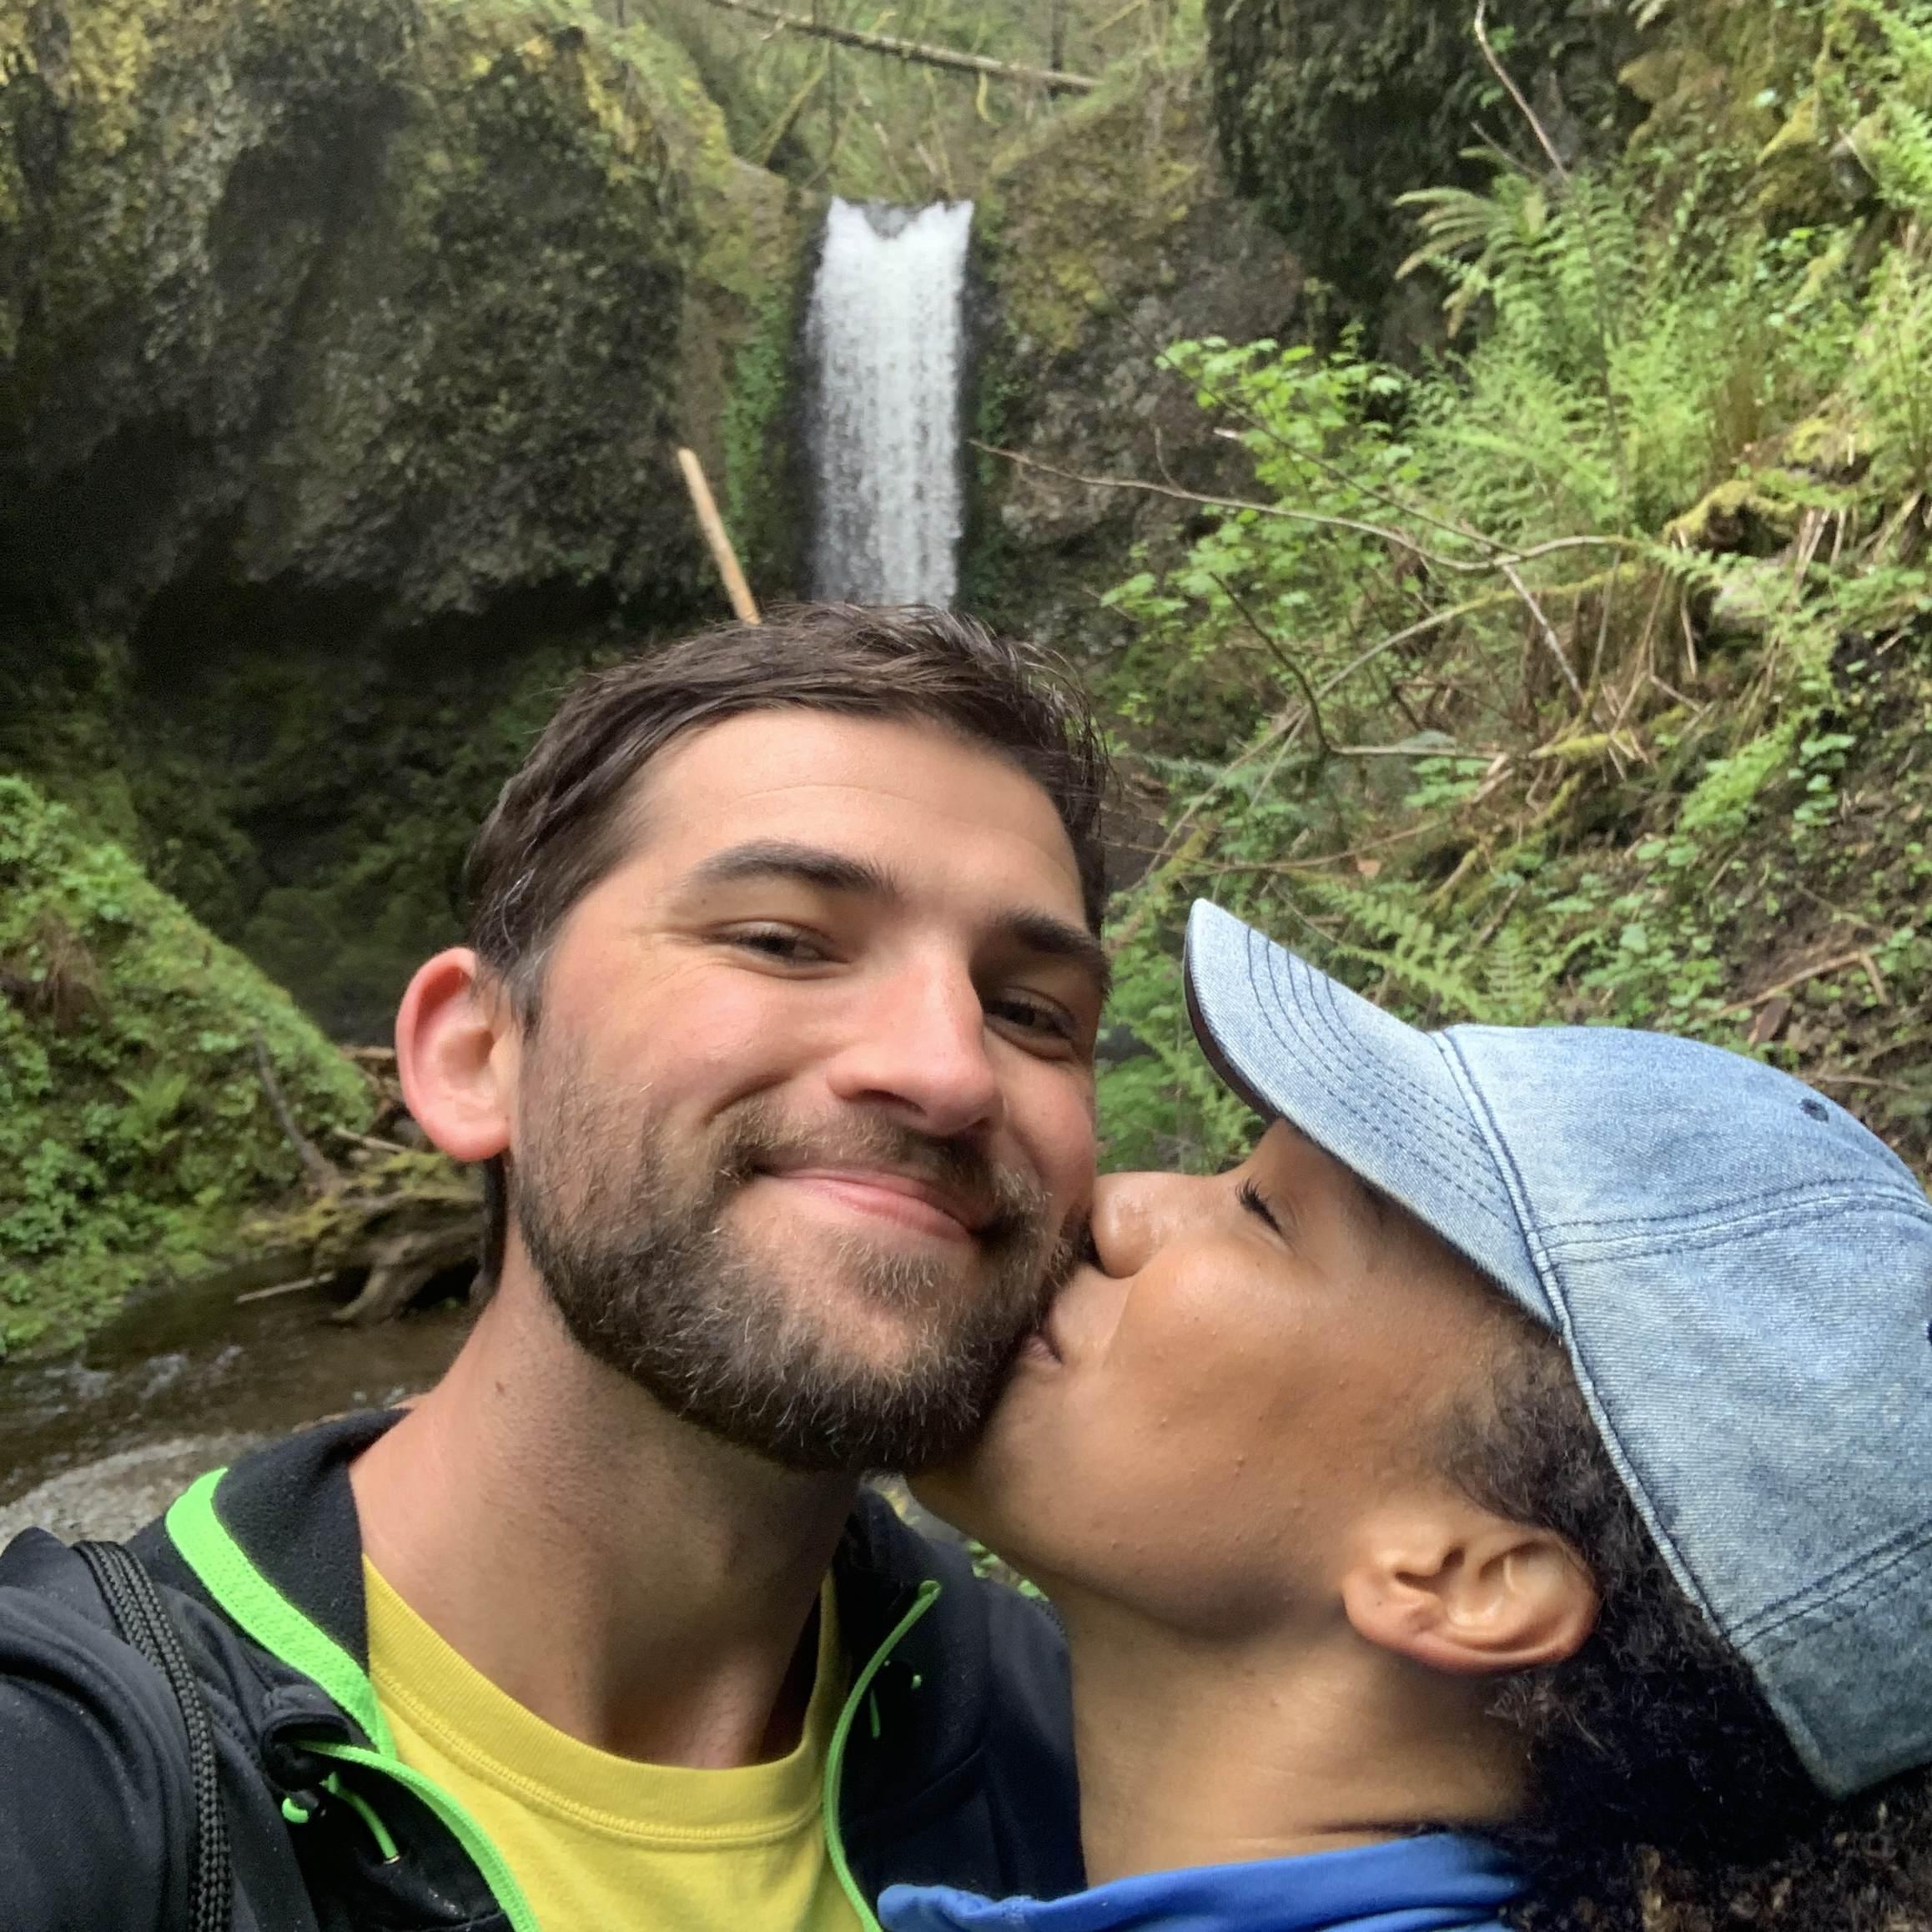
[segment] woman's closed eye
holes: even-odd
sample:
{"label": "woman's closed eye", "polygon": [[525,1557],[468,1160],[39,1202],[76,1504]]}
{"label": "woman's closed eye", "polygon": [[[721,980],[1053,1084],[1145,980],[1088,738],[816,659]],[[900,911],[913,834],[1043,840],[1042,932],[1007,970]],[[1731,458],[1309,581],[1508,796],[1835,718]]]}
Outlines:
{"label": "woman's closed eye", "polygon": [[1260,1220],[1278,1236],[1285,1237],[1281,1224],[1254,1180],[1250,1179],[1244,1181],[1238,1192],[1238,1198],[1243,1208]]}

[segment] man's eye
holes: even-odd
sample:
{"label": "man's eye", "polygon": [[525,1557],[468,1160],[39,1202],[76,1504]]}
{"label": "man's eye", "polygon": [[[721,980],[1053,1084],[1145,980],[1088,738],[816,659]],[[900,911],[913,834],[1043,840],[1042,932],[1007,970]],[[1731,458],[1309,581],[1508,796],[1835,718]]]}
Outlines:
{"label": "man's eye", "polygon": [[727,935],[728,943],[771,959],[790,963],[817,963],[828,957],[823,946],[804,934],[790,928],[774,925],[737,928]]}
{"label": "man's eye", "polygon": [[1071,1017],[1057,1005],[1017,994],[988,1001],[985,1009],[989,1018],[1037,1037],[1072,1044],[1076,1037],[1076,1028]]}

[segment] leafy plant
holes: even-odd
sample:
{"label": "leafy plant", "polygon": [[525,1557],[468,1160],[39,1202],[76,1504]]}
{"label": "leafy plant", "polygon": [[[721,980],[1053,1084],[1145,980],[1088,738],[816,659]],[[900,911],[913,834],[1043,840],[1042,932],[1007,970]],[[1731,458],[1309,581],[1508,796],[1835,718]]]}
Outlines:
{"label": "leafy plant", "polygon": [[[1169,838],[1146,878],[1115,908],[1120,1014],[1147,1050],[1105,1074],[1102,1113],[1110,1151],[1212,1163],[1234,1152],[1247,1130],[1190,1054],[1172,954],[1188,898],[1205,893],[1416,1020],[1663,1025],[1804,1066],[1926,1151],[1929,948],[1918,926],[1928,779],[1915,742],[1932,723],[1926,662],[1932,315],[1920,214],[1932,221],[1932,6],[1918,0],[1804,3],[1780,11],[1778,72],[1812,76],[1767,148],[1764,100],[1709,99],[1693,140],[1660,123],[1618,158],[1564,171],[1529,169],[1492,149],[1487,188],[1458,183],[1406,198],[1421,231],[1406,271],[1441,279],[1452,346],[1417,370],[1386,367],[1350,338],[1336,347],[1202,340],[1166,353],[1254,465],[1248,501],[1202,508],[1208,526],[1178,566],[1129,577],[1109,601],[1138,625],[1163,682],[1140,689],[1150,715],[1216,720],[1216,733],[1145,768],[1169,795]],[[1820,171],[1844,129],[1878,195],[1841,199],[1799,224],[1757,181],[1803,148]],[[1701,13],[1652,8],[1662,33],[1694,35]]]}

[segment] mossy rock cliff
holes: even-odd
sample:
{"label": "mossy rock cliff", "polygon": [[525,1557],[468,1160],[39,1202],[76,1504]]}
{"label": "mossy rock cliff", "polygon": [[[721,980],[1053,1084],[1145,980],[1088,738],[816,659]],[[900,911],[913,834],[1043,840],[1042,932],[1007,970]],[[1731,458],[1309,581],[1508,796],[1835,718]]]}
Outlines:
{"label": "mossy rock cliff", "polygon": [[364,1128],[375,1108],[370,1084],[269,981],[149,883],[123,849],[90,837],[75,815],[18,778],[0,777],[0,1351],[69,1344],[113,1311],[133,1287],[156,1277],[194,1272],[231,1240],[244,1210],[289,1191],[300,1176],[299,1160],[276,1118],[260,1069],[264,1054],[285,1101],[309,1135]]}
{"label": "mossy rock cliff", "polygon": [[771,491],[807,216],[782,183],[732,159],[720,117],[679,50],[642,25],[616,29],[573,0],[43,0],[0,21],[0,767],[28,772],[118,838],[222,936],[247,946],[333,1027],[376,1031],[410,960],[450,936],[460,847],[561,678],[591,656],[714,610],[718,598],[672,464],[677,442],[697,444],[754,541],[753,566],[767,582],[782,572],[757,545],[783,530]]}
{"label": "mossy rock cliff", "polygon": [[[1240,192],[1254,197],[1316,274],[1337,291],[1344,316],[1383,316],[1392,298],[1393,271],[1413,246],[1413,225],[1393,204],[1404,192],[1452,183],[1481,186],[1487,171],[1465,154],[1484,138],[1521,148],[1529,133],[1478,49],[1469,0],[1396,0],[1367,7],[1355,0],[1205,0],[1216,118],[1231,173]],[[1642,47],[1628,8],[1597,0],[1498,0],[1487,9],[1492,43],[1565,158],[1618,143],[1642,113],[1616,78]]]}
{"label": "mossy rock cliff", "polygon": [[1296,320],[1301,280],[1298,261],[1230,189],[1215,153],[1206,76],[1198,57],[1148,58],[1117,70],[1103,89],[1017,143],[998,160],[976,224],[974,264],[978,346],[971,415],[973,491],[961,601],[997,621],[1042,636],[1083,659],[1104,695],[1131,661],[1135,634],[1098,601],[1128,571],[1137,549],[1169,555],[1194,511],[1175,496],[1079,480],[1099,475],[1213,492],[1240,475],[1182,380],[1162,365],[1162,350],[1174,340],[1214,334],[1240,339],[1285,334]]}

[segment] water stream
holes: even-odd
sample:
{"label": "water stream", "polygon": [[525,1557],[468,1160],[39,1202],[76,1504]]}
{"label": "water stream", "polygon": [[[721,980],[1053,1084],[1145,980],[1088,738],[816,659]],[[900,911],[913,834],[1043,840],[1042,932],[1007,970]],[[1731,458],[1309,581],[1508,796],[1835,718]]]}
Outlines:
{"label": "water stream", "polygon": [[949,604],[955,592],[963,501],[959,421],[964,365],[963,295],[972,203],[936,204],[916,209],[833,201],[808,323],[814,382],[810,426],[817,503],[813,586],[818,596],[861,602]]}
{"label": "water stream", "polygon": [[0,1542],[31,1524],[64,1535],[125,1535],[160,1510],[196,1476],[254,1444],[331,1413],[388,1404],[432,1382],[454,1352],[468,1321],[465,1309],[453,1306],[411,1312],[375,1330],[350,1330],[327,1321],[330,1297],[315,1291],[237,1306],[227,1289],[210,1295],[177,1287],[149,1294],[93,1338],[78,1358],[0,1366]]}

